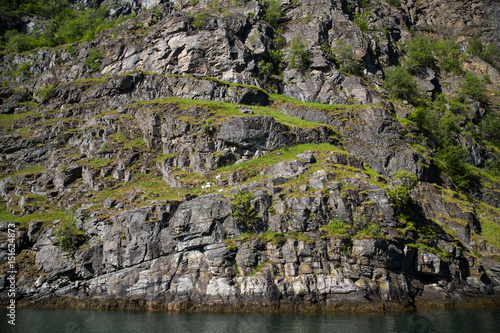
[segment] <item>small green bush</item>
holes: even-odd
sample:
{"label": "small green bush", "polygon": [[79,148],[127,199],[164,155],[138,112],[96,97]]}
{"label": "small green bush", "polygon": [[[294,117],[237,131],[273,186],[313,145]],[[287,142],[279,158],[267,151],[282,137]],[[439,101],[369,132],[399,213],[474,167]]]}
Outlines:
{"label": "small green bush", "polygon": [[497,114],[491,113],[484,117],[480,123],[481,132],[486,140],[487,140],[500,147],[500,118]]}
{"label": "small green bush", "polygon": [[397,8],[401,8],[401,4],[400,0],[386,0],[387,3],[392,6]]}
{"label": "small green bush", "polygon": [[476,34],[468,42],[468,47],[467,52],[471,55],[479,57],[490,64],[498,70],[500,70],[500,49],[496,44],[492,44],[485,46]]}
{"label": "small green bush", "polygon": [[412,193],[417,184],[417,177],[413,174],[407,171],[399,171],[395,172],[395,176],[393,181],[395,185],[387,191],[387,195],[390,201],[399,213],[405,213],[409,207],[412,201]]}
{"label": "small green bush", "polygon": [[435,48],[437,56],[438,57],[441,69],[448,73],[453,73],[456,75],[460,75],[462,72],[462,68],[460,58],[460,52],[459,45],[455,41],[451,39],[447,39],[436,44]]}
{"label": "small green bush", "polygon": [[280,18],[284,15],[282,14],[280,1],[276,0],[263,0],[262,3],[264,6],[264,20],[277,29]]}
{"label": "small green bush", "polygon": [[368,23],[365,21],[369,18],[371,18],[371,13],[367,12],[363,12],[365,13],[357,13],[354,18],[354,22],[361,30],[364,33],[368,32]]}
{"label": "small green bush", "polygon": [[102,47],[99,51],[98,49],[93,49],[90,54],[87,58],[84,64],[85,67],[90,67],[94,72],[99,70],[101,58],[102,58],[104,54],[104,50]]}
{"label": "small green bush", "polygon": [[77,228],[75,221],[73,219],[61,221],[55,228],[54,233],[58,246],[64,250],[67,251],[74,249],[81,245],[85,240],[85,233]]}
{"label": "small green bush", "polygon": [[207,17],[207,13],[205,12],[200,12],[193,16],[191,23],[191,27],[192,25],[193,29],[198,30],[202,28],[205,23]]}
{"label": "small green bush", "polygon": [[484,46],[478,35],[474,35],[468,42],[468,47],[467,52],[472,55],[475,56],[480,56],[480,55],[483,50]]}
{"label": "small green bush", "polygon": [[419,71],[423,67],[435,68],[436,62],[433,52],[435,42],[431,39],[427,38],[423,36],[418,36],[406,42],[407,52],[407,59],[404,64],[405,68],[411,73],[415,73]]}
{"label": "small green bush", "polygon": [[307,69],[310,62],[311,55],[307,48],[307,43],[303,42],[303,38],[300,34],[295,36],[291,43],[290,47],[291,47],[290,51],[291,55],[290,66],[292,68],[303,70]]}
{"label": "small green bush", "polygon": [[453,181],[456,187],[461,190],[465,191],[469,189],[475,179],[470,166],[465,161],[467,153],[465,149],[448,141],[448,142],[439,149],[436,155],[437,164]]}
{"label": "small green bush", "polygon": [[407,100],[411,103],[415,103],[420,97],[418,90],[416,87],[416,82],[412,75],[403,67],[399,66],[394,68],[387,70],[384,86],[389,92],[391,94],[398,98]]}
{"label": "small green bush", "polygon": [[55,96],[55,87],[52,85],[47,85],[46,87],[42,88],[35,92],[35,96],[39,97],[43,103],[47,102]]}
{"label": "small green bush", "polygon": [[339,39],[336,43],[336,47],[330,52],[327,47],[323,47],[323,51],[330,55],[334,54],[337,64],[341,70],[345,72],[357,75],[362,75],[362,71],[363,67],[361,63],[355,58],[353,50],[351,45],[347,43],[344,39]]}
{"label": "small green bush", "polygon": [[470,72],[466,72],[464,76],[465,80],[462,85],[462,89],[461,94],[462,94],[470,98],[479,102],[484,106],[488,103],[488,97],[485,92],[485,86],[483,82],[473,74]]}
{"label": "small green bush", "polygon": [[232,216],[235,220],[238,225],[242,225],[249,229],[255,224],[257,216],[255,209],[252,204],[253,195],[250,191],[244,192],[240,190],[231,203],[232,212]]}
{"label": "small green bush", "polygon": [[340,235],[346,235],[349,229],[349,225],[346,224],[341,217],[337,217],[333,219],[327,224],[319,229],[325,232],[326,232],[329,237],[334,237]]}

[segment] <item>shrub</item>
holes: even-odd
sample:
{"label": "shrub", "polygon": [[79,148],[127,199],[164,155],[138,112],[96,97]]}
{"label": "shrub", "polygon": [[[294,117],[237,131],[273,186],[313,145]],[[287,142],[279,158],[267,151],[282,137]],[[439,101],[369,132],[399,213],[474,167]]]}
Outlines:
{"label": "shrub", "polygon": [[488,100],[488,96],[486,94],[484,90],[484,83],[478,78],[470,72],[464,74],[465,80],[462,85],[462,94],[472,99],[477,101],[483,105],[483,106],[487,104]]}
{"label": "shrub", "polygon": [[433,54],[434,44],[433,40],[427,38],[423,36],[417,36],[407,42],[407,59],[404,64],[407,69],[412,73],[418,72],[421,68],[426,67],[434,68],[436,61]]}
{"label": "shrub", "polygon": [[363,12],[365,13],[357,13],[354,18],[354,23],[360,28],[363,33],[366,33],[368,30],[368,24],[366,21],[366,19],[371,17],[371,13],[367,12]]}
{"label": "shrub", "polygon": [[360,62],[355,58],[352,46],[342,39],[340,39],[336,42],[336,46],[333,50],[333,53],[338,64],[341,70],[348,73],[360,75],[362,74],[362,66]]}
{"label": "shrub", "polygon": [[500,48],[496,45],[492,44],[485,46],[476,34],[468,42],[468,47],[467,52],[472,55],[479,57],[490,64],[498,70],[500,70]]}
{"label": "shrub", "polygon": [[276,28],[278,26],[279,20],[283,15],[280,2],[277,0],[264,0],[263,3],[265,10],[264,16],[264,20],[266,21],[272,26]]}
{"label": "shrub", "polygon": [[468,47],[467,52],[472,55],[475,56],[479,56],[483,50],[484,46],[478,35],[474,35],[468,42]]}
{"label": "shrub", "polygon": [[49,1],[38,1],[32,0],[27,3],[15,2],[12,6],[1,12],[14,17],[17,15],[34,15],[45,19],[44,24],[45,28],[43,32],[37,31],[36,26],[34,31],[28,35],[15,31],[9,31],[4,34],[5,46],[6,48],[16,52],[20,52],[30,50],[37,47],[47,46],[51,47],[62,44],[75,42],[83,39],[88,40],[93,39],[95,35],[104,29],[112,27],[126,19],[123,16],[114,20],[109,20],[107,10],[103,7],[93,8],[83,11],[73,10],[65,0]]}
{"label": "shrub", "polygon": [[486,117],[485,116],[482,120],[480,124],[481,131],[486,139],[496,145],[500,145],[500,117],[496,114],[489,113]]}
{"label": "shrub", "polygon": [[412,75],[403,67],[399,66],[387,70],[384,87],[393,95],[398,98],[407,100],[412,103],[415,103],[419,97],[419,93],[416,87],[416,82]]}
{"label": "shrub", "polygon": [[198,30],[202,28],[205,22],[207,17],[207,13],[203,12],[199,12],[192,18],[191,25],[194,28],[192,29]]}
{"label": "shrub", "polygon": [[436,53],[439,59],[441,69],[448,73],[453,73],[457,75],[461,75],[462,71],[460,59],[460,52],[459,45],[453,40],[449,39],[443,41],[436,44]]}
{"label": "shrub", "polygon": [[311,55],[307,49],[307,46],[305,42],[304,43],[301,34],[295,36],[291,43],[291,51],[290,49],[291,56],[290,67],[303,70],[307,68],[309,64]]}
{"label": "shrub", "polygon": [[55,87],[52,85],[47,85],[46,87],[42,88],[35,92],[35,96],[39,97],[42,103],[44,103],[48,101],[54,97],[55,95]]}
{"label": "shrub", "polygon": [[81,245],[85,241],[85,236],[84,232],[78,229],[74,220],[64,220],[60,222],[56,227],[54,232],[58,246],[64,250],[67,251],[74,249]]}
{"label": "shrub", "polygon": [[240,190],[231,203],[232,215],[238,225],[243,225],[248,229],[252,227],[255,223],[257,216],[255,209],[250,201],[253,199],[253,195],[250,191],[244,192]]}
{"label": "shrub", "polygon": [[99,50],[93,49],[90,54],[87,58],[84,64],[85,67],[90,67],[94,72],[99,70],[100,64],[100,60],[103,56],[104,54],[104,50],[103,48]]}
{"label": "shrub", "polygon": [[396,185],[387,191],[387,195],[389,199],[393,205],[399,213],[403,213],[407,210],[410,205],[412,201],[411,194],[417,184],[417,179],[415,175],[407,171],[399,171],[395,172],[395,176],[393,181]]}
{"label": "shrub", "polygon": [[337,217],[332,220],[326,225],[320,228],[320,230],[325,231],[328,235],[330,237],[334,237],[339,235],[343,235],[347,233],[349,229],[349,225],[348,225],[344,222],[342,218],[337,216]]}
{"label": "shrub", "polygon": [[443,147],[439,149],[436,156],[439,167],[451,178],[458,189],[466,191],[470,187],[474,178],[470,167],[466,164],[465,159],[467,154],[465,149],[459,146],[457,146],[448,141]]}
{"label": "shrub", "polygon": [[401,8],[401,4],[400,0],[386,0],[386,2],[392,6],[396,7],[397,8]]}

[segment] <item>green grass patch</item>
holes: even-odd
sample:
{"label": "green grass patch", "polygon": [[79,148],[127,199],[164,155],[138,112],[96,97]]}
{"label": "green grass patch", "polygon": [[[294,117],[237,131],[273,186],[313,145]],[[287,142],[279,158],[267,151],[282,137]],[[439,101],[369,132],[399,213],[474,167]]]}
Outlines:
{"label": "green grass patch", "polygon": [[143,150],[147,148],[147,144],[146,143],[142,138],[138,137],[134,139],[129,141],[125,144],[124,148],[134,148],[139,150]]}
{"label": "green grass patch", "polygon": [[106,158],[93,158],[95,159],[91,159],[85,162],[85,164],[93,168],[97,169],[105,167],[111,163],[112,161],[112,159]]}
{"label": "green grass patch", "polygon": [[217,172],[233,172],[237,170],[243,170],[256,171],[275,164],[279,162],[293,160],[295,159],[297,155],[305,151],[332,152],[340,152],[344,153],[345,152],[335,146],[324,143],[322,144],[302,144],[294,147],[278,150],[258,158],[250,160],[240,164],[226,166],[218,169]]}
{"label": "green grass patch", "polygon": [[317,109],[329,111],[335,111],[349,109],[364,108],[374,106],[378,106],[378,104],[347,104],[343,105],[339,104],[324,104],[320,103],[306,102],[286,96],[277,94],[271,94],[270,96],[272,101],[277,104],[281,103],[286,102],[292,103],[298,106],[303,106],[305,107]]}
{"label": "green grass patch", "polygon": [[274,118],[278,122],[288,126],[295,127],[293,126],[304,128],[311,128],[323,126],[324,127],[332,127],[326,124],[313,122],[306,120],[297,118],[283,114],[279,110],[274,108],[253,106],[252,108],[256,115],[266,116],[270,116]]}
{"label": "green grass patch", "polygon": [[349,225],[348,225],[344,222],[342,218],[338,217],[331,221],[326,225],[321,227],[320,230],[326,233],[326,236],[331,238],[336,237],[343,236],[347,236],[347,233],[349,229]]}
{"label": "green grass patch", "polygon": [[15,175],[20,175],[33,174],[41,172],[45,170],[45,167],[43,166],[31,166],[24,169],[20,170],[15,173]]}
{"label": "green grass patch", "polygon": [[30,115],[30,113],[26,113],[24,114],[0,114],[0,127],[5,127],[12,126],[17,120],[25,118]]}
{"label": "green grass patch", "polygon": [[36,207],[40,207],[39,211],[21,216],[13,216],[11,212],[6,207],[5,203],[0,203],[0,221],[15,222],[19,222],[22,227],[27,227],[29,223],[37,221],[42,222],[45,224],[50,224],[56,220],[67,220],[72,218],[70,214],[67,212],[58,208],[50,203],[47,198],[39,196],[31,196],[35,197],[35,201],[28,204]]}
{"label": "green grass patch", "polygon": [[280,245],[285,243],[286,241],[286,235],[283,233],[279,232],[275,232],[268,230],[261,236],[261,238],[262,242],[266,243],[270,243],[274,245]]}

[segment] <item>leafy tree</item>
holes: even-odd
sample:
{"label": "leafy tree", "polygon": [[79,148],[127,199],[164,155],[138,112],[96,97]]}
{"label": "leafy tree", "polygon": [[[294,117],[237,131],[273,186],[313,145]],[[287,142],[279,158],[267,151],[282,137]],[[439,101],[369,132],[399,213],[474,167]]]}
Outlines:
{"label": "leafy tree", "polygon": [[467,52],[472,55],[479,57],[490,64],[498,70],[500,70],[500,48],[496,45],[492,44],[485,46],[477,35],[474,35],[468,42],[468,47]]}
{"label": "leafy tree", "polygon": [[333,52],[341,70],[348,73],[360,75],[362,74],[362,67],[360,62],[355,58],[353,50],[351,45],[347,43],[344,39],[340,39],[336,42],[336,46],[333,50]]}
{"label": "leafy tree", "polygon": [[66,0],[43,1],[41,0],[22,0],[6,7],[0,5],[0,8],[7,8],[7,13],[0,13],[1,18],[8,17],[16,17],[20,15],[35,15],[45,19],[44,23],[45,27],[44,31],[40,32],[35,28],[32,33],[26,34],[13,30],[6,32],[3,36],[3,44],[5,48],[16,52],[20,52],[30,50],[39,47],[47,46],[51,47],[66,43],[70,43],[81,40],[92,40],[96,34],[104,29],[109,28],[123,21],[124,17],[112,21],[108,19],[108,11],[103,7],[97,7],[82,11],[73,10],[68,4]]}
{"label": "leafy tree", "polygon": [[475,56],[479,56],[483,50],[484,46],[478,35],[474,35],[468,42],[468,47],[467,52],[472,55]]}
{"label": "leafy tree", "polygon": [[483,105],[486,105],[488,102],[488,97],[485,92],[484,87],[484,83],[478,78],[470,72],[464,74],[465,80],[462,85],[462,94],[470,98],[479,102]]}
{"label": "leafy tree", "polygon": [[480,124],[481,131],[485,138],[489,141],[493,143],[498,146],[500,146],[500,117],[496,114],[491,113],[484,117]]}
{"label": "leafy tree", "polygon": [[421,68],[426,67],[434,68],[436,61],[433,54],[434,44],[433,40],[422,36],[417,36],[407,42],[407,59],[404,64],[407,69],[412,73],[418,72]]}
{"label": "leafy tree", "polygon": [[416,87],[416,82],[412,75],[407,71],[404,67],[398,66],[387,71],[385,81],[385,87],[390,93],[398,98],[407,100],[412,103],[415,103],[419,97],[419,93]]}
{"label": "leafy tree", "polygon": [[368,24],[366,21],[366,19],[371,17],[371,13],[367,12],[363,12],[365,13],[357,13],[354,18],[353,22],[360,28],[363,33],[366,33],[368,30]]}
{"label": "leafy tree", "polygon": [[84,232],[78,229],[74,220],[64,220],[59,223],[55,229],[54,233],[56,238],[57,244],[60,247],[64,250],[68,251],[78,247],[84,242],[85,236]]}
{"label": "leafy tree", "polygon": [[277,0],[265,0],[262,2],[265,9],[264,18],[265,22],[266,21],[272,26],[276,28],[278,26],[279,20],[283,15],[280,2]]}
{"label": "leafy tree", "polygon": [[256,211],[251,202],[253,195],[250,191],[244,192],[240,190],[231,203],[232,213],[231,215],[235,218],[237,225],[244,225],[247,229],[254,225],[257,217]]}
{"label": "leafy tree", "polygon": [[474,177],[470,168],[465,161],[467,154],[466,150],[448,141],[443,147],[439,149],[436,156],[439,167],[449,176],[460,190],[467,190],[471,185],[474,179]]}
{"label": "leafy tree", "polygon": [[440,62],[440,66],[445,72],[452,73],[459,75],[462,73],[460,58],[460,51],[459,46],[453,39],[448,39],[441,42],[437,43],[435,49]]}
{"label": "leafy tree", "polygon": [[307,43],[303,42],[303,38],[300,34],[295,36],[291,43],[290,47],[291,47],[290,51],[291,55],[290,67],[303,70],[307,68],[309,64],[311,55],[307,49]]}
{"label": "leafy tree", "polygon": [[413,174],[407,171],[399,171],[395,172],[395,176],[393,181],[395,185],[386,192],[391,202],[397,210],[401,213],[407,210],[412,201],[411,195],[418,182],[417,177]]}

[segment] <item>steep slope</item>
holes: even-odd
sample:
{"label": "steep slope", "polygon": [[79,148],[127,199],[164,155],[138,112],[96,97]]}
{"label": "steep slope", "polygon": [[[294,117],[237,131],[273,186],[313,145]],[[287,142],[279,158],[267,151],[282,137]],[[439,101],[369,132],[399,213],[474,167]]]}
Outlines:
{"label": "steep slope", "polygon": [[[3,199],[0,228],[0,298],[8,303],[9,229],[15,223],[18,303],[25,306],[79,306],[154,309],[282,309],[385,309],[498,302],[500,287],[500,189],[498,99],[500,94],[496,35],[492,33],[497,9],[485,12],[480,5],[463,24],[453,19],[449,27],[437,29],[433,12],[442,2],[326,1],[240,1],[205,2],[107,1],[97,3],[112,16],[126,15],[117,26],[98,32],[93,40],[21,52],[3,51],[0,115],[0,194]],[[462,2],[450,1],[441,15],[452,17],[462,8]],[[39,27],[48,27],[48,21],[38,20]],[[95,2],[74,2],[89,7]]]}

